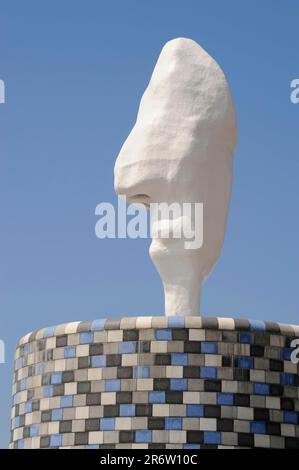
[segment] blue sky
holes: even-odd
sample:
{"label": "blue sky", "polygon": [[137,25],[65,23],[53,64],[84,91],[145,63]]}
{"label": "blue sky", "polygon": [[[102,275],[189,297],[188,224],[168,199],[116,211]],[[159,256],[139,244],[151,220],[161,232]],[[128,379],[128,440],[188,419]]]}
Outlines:
{"label": "blue sky", "polygon": [[298,224],[298,138],[299,106],[290,103],[290,81],[299,77],[298,56],[298,29],[299,5],[296,0],[281,2],[270,1],[208,0],[164,1],[106,0],[25,1],[5,0],[1,2],[0,55],[0,78],[6,82],[6,105],[0,105],[0,206],[1,220],[0,243],[0,306],[2,318],[0,336],[6,343],[6,364],[0,366],[0,446],[7,447],[9,438],[9,422],[13,351],[18,338],[31,330],[68,321],[128,315],[157,315],[163,313],[163,294],[161,282],[148,256],[149,240],[98,240],[94,233],[96,205],[101,201],[116,202],[113,186],[113,168],[115,159],[135,120],[138,105],[160,51],[166,41],[179,36],[190,37],[200,43],[220,64],[225,72],[232,90],[238,117],[239,141],[234,160],[234,179],[227,234],[221,257],[202,292],[202,311],[204,315],[230,316],[298,323],[298,281],[299,275]]}

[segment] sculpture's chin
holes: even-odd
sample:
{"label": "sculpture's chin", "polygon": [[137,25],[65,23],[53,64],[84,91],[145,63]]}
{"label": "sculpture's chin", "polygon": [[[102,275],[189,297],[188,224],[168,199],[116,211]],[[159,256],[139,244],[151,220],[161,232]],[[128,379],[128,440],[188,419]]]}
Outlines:
{"label": "sculpture's chin", "polygon": [[199,259],[199,250],[192,250],[184,248],[185,239],[162,239],[154,238],[151,243],[149,253],[154,264],[159,273],[163,283],[165,298],[165,312],[166,316],[173,316],[177,315],[186,316],[193,316],[199,314],[200,291],[203,279]]}

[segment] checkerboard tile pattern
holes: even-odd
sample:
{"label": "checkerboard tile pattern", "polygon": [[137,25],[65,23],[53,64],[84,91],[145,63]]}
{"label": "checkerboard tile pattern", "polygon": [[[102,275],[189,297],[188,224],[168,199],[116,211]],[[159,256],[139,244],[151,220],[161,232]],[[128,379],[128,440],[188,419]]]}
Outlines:
{"label": "checkerboard tile pattern", "polygon": [[190,317],[127,317],[129,318],[76,322],[43,329],[27,335],[20,340],[16,348],[13,392],[11,448],[117,448],[172,449],[246,447],[279,448],[299,448],[299,386],[298,365],[291,361],[291,341],[299,335],[299,326],[228,318]]}

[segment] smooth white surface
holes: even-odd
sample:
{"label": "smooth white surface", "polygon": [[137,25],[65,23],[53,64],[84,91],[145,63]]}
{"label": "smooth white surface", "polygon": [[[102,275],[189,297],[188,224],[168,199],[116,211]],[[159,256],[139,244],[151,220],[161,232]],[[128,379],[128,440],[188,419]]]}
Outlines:
{"label": "smooth white surface", "polygon": [[115,189],[118,195],[126,195],[128,202],[143,202],[148,204],[155,202],[196,202],[204,204],[203,246],[196,250],[184,249],[184,239],[153,239],[150,248],[150,255],[163,281],[165,296],[165,315],[195,315],[199,313],[200,292],[203,281],[209,274],[220,254],[224,238],[231,189],[232,173],[232,156],[236,143],[237,134],[234,109],[228,85],[222,70],[212,57],[193,40],[182,38],[178,38],[167,43],[163,48],[154,70],[149,84],[141,100],[136,123],[121,150],[115,165]]}

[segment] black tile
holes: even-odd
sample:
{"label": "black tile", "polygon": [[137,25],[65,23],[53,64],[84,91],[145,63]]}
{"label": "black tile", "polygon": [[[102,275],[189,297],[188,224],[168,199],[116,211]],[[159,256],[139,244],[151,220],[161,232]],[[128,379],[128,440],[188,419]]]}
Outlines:
{"label": "black tile", "polygon": [[29,438],[30,436],[30,426],[25,426],[23,429],[23,438]]}
{"label": "black tile", "polygon": [[135,412],[137,417],[150,417],[152,414],[152,405],[150,404],[136,404]]}
{"label": "black tile", "polygon": [[59,433],[67,433],[72,432],[72,420],[63,420],[65,421],[60,421],[59,426]]}
{"label": "black tile", "polygon": [[35,389],[30,389],[28,390],[27,391],[27,401],[29,401],[33,399],[35,394]]}
{"label": "black tile", "polygon": [[121,403],[123,404],[132,403],[132,392],[122,391],[120,392],[116,392],[116,403]]}
{"label": "black tile", "polygon": [[189,336],[189,330],[184,328],[173,328],[172,331],[172,339],[176,341],[184,341],[188,340]]}
{"label": "black tile", "polygon": [[83,321],[81,322],[80,322],[77,328],[77,333],[86,332],[92,331],[91,330],[92,321]]}
{"label": "black tile", "polygon": [[56,348],[60,347],[64,347],[67,346],[67,339],[68,339],[67,335],[61,335],[56,337]]}
{"label": "black tile", "polygon": [[299,449],[299,438],[287,437],[285,439],[285,448],[288,449]]}
{"label": "black tile", "polygon": [[222,340],[223,342],[236,343],[238,342],[238,333],[235,331],[222,331]]}
{"label": "black tile", "polygon": [[90,367],[90,357],[88,356],[84,356],[86,357],[79,357],[78,360],[78,369],[84,369]]}
{"label": "black tile", "polygon": [[266,433],[270,435],[274,435],[279,436],[281,435],[281,427],[280,423],[268,422],[270,423],[266,423]]}
{"label": "black tile", "polygon": [[155,365],[170,365],[171,363],[171,355],[169,354],[156,354],[155,357]]}
{"label": "black tile", "polygon": [[150,351],[151,346],[151,342],[146,340],[142,340],[144,341],[140,341],[137,345],[139,353],[145,354],[143,353],[149,353]]}
{"label": "black tile", "polygon": [[282,396],[283,394],[283,387],[282,385],[274,384],[270,384],[269,389],[270,387],[270,395],[273,396]]}
{"label": "black tile", "polygon": [[287,411],[293,411],[295,407],[294,400],[290,398],[285,397],[281,397],[280,401],[281,403],[281,409]]}
{"label": "black tile", "polygon": [[103,409],[104,410],[103,413],[105,418],[116,417],[120,416],[119,415],[119,405],[105,405]]}
{"label": "black tile", "polygon": [[187,431],[187,443],[192,444],[203,444],[204,440],[204,433],[201,431]]}
{"label": "black tile", "polygon": [[270,371],[282,372],[284,366],[283,361],[279,360],[271,359],[269,361],[269,367]]}
{"label": "black tile", "polygon": [[78,432],[76,433],[75,434],[75,445],[84,445],[88,444],[88,433],[86,432]]}
{"label": "black tile", "polygon": [[218,329],[218,321],[216,317],[202,317],[202,328],[205,329]]}
{"label": "black tile", "polygon": [[88,381],[84,381],[82,382],[78,382],[77,385],[77,394],[83,394],[90,393],[91,385],[92,384]]}
{"label": "black tile", "polygon": [[[107,319],[105,323],[105,330],[120,330],[120,319]],[[124,329],[123,331],[125,331]]]}
{"label": "black tile", "polygon": [[163,418],[149,417],[148,420],[148,429],[151,430],[161,430],[165,429],[165,419]]}
{"label": "black tile", "polygon": [[47,422],[51,421],[51,412],[50,410],[46,410],[41,412],[41,422]]}
{"label": "black tile", "polygon": [[90,356],[97,355],[102,355],[103,353],[103,344],[101,343],[94,343],[89,345],[89,354]]}
{"label": "black tile", "polygon": [[133,378],[133,368],[131,367],[118,367],[117,370],[117,378],[120,379],[128,379]]}
{"label": "black tile", "polygon": [[166,403],[169,404],[182,404],[183,402],[183,392],[179,391],[166,391]]}
{"label": "black tile", "polygon": [[40,401],[38,400],[34,400],[32,403],[32,409],[33,413],[35,411],[39,411],[40,409]]}
{"label": "black tile", "polygon": [[264,355],[264,347],[256,344],[252,344],[251,346],[250,344],[250,356],[257,357],[263,357]]}
{"label": "black tile", "polygon": [[204,382],[204,391],[207,392],[221,392],[221,381],[219,380],[212,380],[206,379]]}
{"label": "black tile", "polygon": [[46,345],[46,340],[44,339],[40,339],[42,340],[37,341],[37,347],[38,351],[40,351],[44,350]]}
{"label": "black tile", "polygon": [[101,403],[101,397],[100,393],[90,393],[86,395],[86,405],[100,405]]}
{"label": "black tile", "polygon": [[231,367],[232,365],[232,357],[230,356],[222,356],[222,367]]}
{"label": "black tile", "polygon": [[235,319],[235,330],[238,331],[250,331],[250,322],[247,320],[239,319]]}
{"label": "black tile", "polygon": [[119,434],[119,442],[122,443],[134,443],[134,431],[120,431]]}
{"label": "black tile", "polygon": [[151,443],[148,445],[148,449],[155,450],[159,450],[166,449],[166,444],[158,443]]}
{"label": "black tile", "polygon": [[224,419],[217,419],[217,431],[220,432],[233,432],[234,424],[234,420],[232,419],[228,419],[222,418]]}
{"label": "black tile", "polygon": [[122,359],[121,354],[111,354],[106,356],[106,366],[109,367],[116,367],[121,365],[121,361]]}
{"label": "black tile", "polygon": [[270,334],[266,332],[255,332],[254,335],[254,344],[262,346],[266,346],[270,345]]}
{"label": "black tile", "polygon": [[74,371],[64,371],[62,374],[62,381],[63,383],[67,383],[74,382]]}
{"label": "black tile", "polygon": [[170,389],[170,379],[164,378],[157,378],[153,380],[154,387],[153,385],[153,390],[158,391],[165,391]]}
{"label": "black tile", "polygon": [[85,420],[85,431],[98,431],[99,429],[99,419],[97,418],[90,418]]}
{"label": "black tile", "polygon": [[64,394],[64,384],[57,384],[59,385],[54,385],[53,388],[53,396],[63,396]]}
{"label": "black tile", "polygon": [[269,332],[274,333],[279,333],[280,335],[280,329],[279,324],[275,322],[265,321],[266,330]]}
{"label": "black tile", "polygon": [[215,405],[204,405],[204,416],[208,418],[220,418],[221,416],[221,406]]}
{"label": "black tile", "polygon": [[245,433],[239,433],[238,436],[238,444],[239,446],[250,447],[254,447],[254,436],[253,434]]}
{"label": "black tile", "polygon": [[50,385],[51,381],[51,373],[47,373],[42,375],[42,386]]}
{"label": "black tile", "polygon": [[133,330],[123,330],[123,341],[138,341],[139,339],[139,330],[135,329],[131,329]]}
{"label": "black tile", "polygon": [[40,443],[40,447],[42,448],[49,447],[50,445],[50,436],[41,436]]}
{"label": "black tile", "polygon": [[200,342],[198,341],[185,341],[184,344],[184,353],[200,353]]}
{"label": "black tile", "polygon": [[259,421],[269,421],[269,409],[263,408],[254,408],[254,420]]}
{"label": "black tile", "polygon": [[234,380],[239,381],[249,381],[250,379],[250,371],[247,369],[239,369],[235,368],[233,372]]}
{"label": "black tile", "polygon": [[200,367],[196,366],[185,366],[183,369],[183,377],[186,378],[200,378]]}

